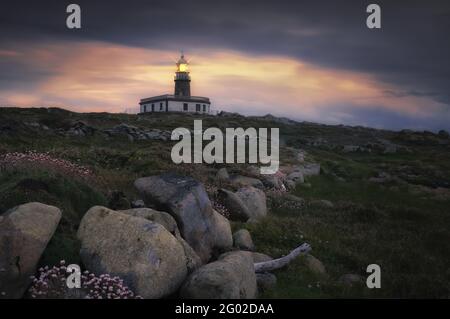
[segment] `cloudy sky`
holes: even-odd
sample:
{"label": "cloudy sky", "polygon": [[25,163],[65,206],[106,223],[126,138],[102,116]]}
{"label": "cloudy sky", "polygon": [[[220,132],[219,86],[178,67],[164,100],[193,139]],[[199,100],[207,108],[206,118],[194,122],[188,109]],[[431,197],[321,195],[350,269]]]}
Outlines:
{"label": "cloudy sky", "polygon": [[[215,110],[235,111],[245,114],[272,114],[302,120],[336,124],[364,125],[381,128],[450,129],[450,0],[344,1],[301,1],[228,0],[100,1],[96,0],[46,1],[3,0],[0,5],[0,106],[57,106],[79,111],[98,111],[119,112],[136,107],[140,98],[173,92],[174,64],[182,48],[191,64],[192,94],[211,97]],[[82,13],[82,30],[67,30],[65,9],[70,2],[80,4]],[[382,11],[382,30],[371,30],[366,27],[366,6],[371,3],[380,4]]]}

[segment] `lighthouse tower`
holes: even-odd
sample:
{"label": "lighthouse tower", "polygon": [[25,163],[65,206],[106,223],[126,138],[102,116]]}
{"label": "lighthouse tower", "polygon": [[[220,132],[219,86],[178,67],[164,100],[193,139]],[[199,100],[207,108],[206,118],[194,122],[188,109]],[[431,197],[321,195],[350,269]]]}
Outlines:
{"label": "lighthouse tower", "polygon": [[183,53],[182,53],[180,58],[176,64],[177,68],[176,74],[174,79],[175,85],[175,90],[174,94],[175,96],[184,97],[189,97],[191,96],[190,89],[190,81],[191,81],[188,69],[188,62],[185,58]]}
{"label": "lighthouse tower", "polygon": [[141,99],[139,103],[140,107],[140,113],[172,112],[192,113],[201,114],[211,114],[211,103],[209,97],[195,96],[191,96],[190,84],[191,80],[190,73],[188,69],[188,62],[185,58],[183,52],[176,64],[177,69],[176,70],[174,80],[175,84],[174,95],[168,94],[155,96]]}

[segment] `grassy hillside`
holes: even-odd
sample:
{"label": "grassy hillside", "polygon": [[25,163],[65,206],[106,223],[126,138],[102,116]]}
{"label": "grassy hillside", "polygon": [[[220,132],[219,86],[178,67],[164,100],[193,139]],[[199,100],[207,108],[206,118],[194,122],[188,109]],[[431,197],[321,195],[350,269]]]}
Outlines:
{"label": "grassy hillside", "polygon": [[[63,210],[63,219],[42,260],[42,264],[54,264],[60,259],[78,263],[78,244],[75,233],[81,218],[88,208],[94,205],[121,207],[138,198],[132,182],[137,178],[173,170],[193,176],[209,186],[216,186],[215,171],[224,165],[174,165],[170,158],[172,142],[159,140],[139,140],[126,135],[109,136],[103,132],[123,123],[142,129],[172,130],[177,127],[193,128],[193,119],[201,118],[205,127],[279,127],[281,136],[281,165],[294,164],[297,149],[306,150],[306,160],[321,163],[321,175],[309,178],[290,193],[303,199],[301,205],[284,193],[269,193],[270,212],[268,217],[256,224],[233,223],[234,228],[244,227],[250,230],[258,251],[279,257],[306,240],[313,248],[312,254],[324,263],[328,275],[317,275],[307,270],[301,257],[284,269],[277,271],[278,283],[275,289],[265,292],[264,297],[289,298],[328,297],[376,297],[399,298],[405,297],[448,298],[450,294],[450,155],[450,139],[446,133],[384,131],[359,127],[331,126],[308,123],[295,123],[271,117],[246,117],[230,114],[223,116],[198,116],[182,114],[167,114],[137,115],[98,113],[81,114],[58,109],[30,109],[0,108],[0,189],[0,213],[25,202],[38,201],[57,206]],[[349,273],[366,276],[365,269],[371,263],[380,264],[382,271],[382,289],[367,289],[365,285],[347,286],[339,282],[339,276]],[[229,165],[227,170],[249,175],[247,165]],[[93,131],[80,135],[72,129],[81,122]],[[319,205],[316,200],[329,200],[333,205]],[[22,158],[10,154],[21,153],[34,152]],[[34,158],[48,152],[48,157]]]}

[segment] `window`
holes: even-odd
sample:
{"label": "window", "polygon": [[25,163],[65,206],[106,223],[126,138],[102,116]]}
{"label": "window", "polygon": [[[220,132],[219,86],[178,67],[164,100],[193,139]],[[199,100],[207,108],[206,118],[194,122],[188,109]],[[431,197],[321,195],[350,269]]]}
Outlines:
{"label": "window", "polygon": [[143,112],[144,112],[148,111],[145,109],[147,109],[147,105],[143,105]]}
{"label": "window", "polygon": [[183,109],[184,111],[188,111],[188,103],[183,103]]}
{"label": "window", "polygon": [[200,104],[196,104],[196,112],[200,112]]}
{"label": "window", "polygon": [[163,104],[161,101],[160,106],[160,111],[164,110],[163,109]]}
{"label": "window", "polygon": [[204,103],[203,108],[203,112],[206,112],[206,105]]}

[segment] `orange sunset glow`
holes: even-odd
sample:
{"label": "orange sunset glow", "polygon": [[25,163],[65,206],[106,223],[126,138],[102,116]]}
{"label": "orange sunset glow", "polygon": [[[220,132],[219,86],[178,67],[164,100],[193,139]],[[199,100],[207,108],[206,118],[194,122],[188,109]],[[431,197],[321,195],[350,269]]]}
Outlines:
{"label": "orange sunset glow", "polygon": [[[336,105],[344,105],[350,102],[355,107],[363,109],[376,104],[379,108],[405,115],[428,116],[443,106],[429,98],[408,96],[400,97],[386,95],[384,92],[392,87],[379,82],[369,74],[326,68],[287,57],[272,55],[253,55],[231,50],[200,50],[188,53],[191,66],[193,95],[207,94],[212,98],[214,110],[226,110],[249,114],[273,113],[280,115],[311,120],[338,123],[344,119],[351,120],[351,113],[334,109]],[[2,56],[36,66],[43,66],[52,71],[50,76],[25,92],[21,90],[10,90],[1,94],[0,103],[4,105],[14,105],[25,107],[40,105],[63,107],[78,111],[98,111],[121,112],[127,109],[137,110],[137,103],[141,97],[161,94],[172,91],[175,67],[174,62],[178,52],[129,47],[99,42],[86,42],[68,46],[64,44],[37,47],[27,50],[0,52]],[[421,108],[425,103],[428,108]]]}

